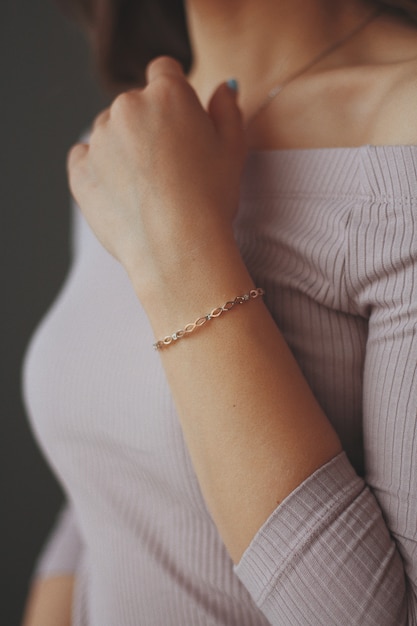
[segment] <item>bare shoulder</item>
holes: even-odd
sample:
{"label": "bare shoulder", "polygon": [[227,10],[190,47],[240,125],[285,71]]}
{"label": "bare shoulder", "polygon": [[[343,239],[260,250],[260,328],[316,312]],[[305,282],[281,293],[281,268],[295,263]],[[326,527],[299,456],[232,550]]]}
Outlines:
{"label": "bare shoulder", "polygon": [[376,144],[417,144],[417,28],[399,23],[393,25],[391,29],[387,26],[378,45],[382,46],[384,38],[387,50],[386,57],[379,63],[375,63],[374,74],[375,87],[374,92],[376,96],[370,135],[370,142]]}
{"label": "bare shoulder", "polygon": [[354,42],[329,64],[320,70],[304,76],[286,89],[268,106],[251,127],[250,145],[256,149],[295,148],[350,147],[368,144],[385,145],[417,144],[417,25],[390,15],[383,15],[375,22],[359,46]]}
{"label": "bare shoulder", "polygon": [[413,62],[409,62],[395,72],[390,74],[386,89],[382,90],[381,97],[375,110],[371,124],[370,142],[376,144],[417,144],[417,57]]}

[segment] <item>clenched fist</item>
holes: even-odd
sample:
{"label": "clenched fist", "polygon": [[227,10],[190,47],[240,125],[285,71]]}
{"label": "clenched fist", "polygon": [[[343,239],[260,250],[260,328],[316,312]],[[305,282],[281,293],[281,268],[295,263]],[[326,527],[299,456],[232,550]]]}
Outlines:
{"label": "clenched fist", "polygon": [[97,117],[93,126],[89,145],[79,144],[71,149],[68,161],[70,188],[92,229],[105,248],[124,265],[129,274],[143,277],[135,283],[139,290],[154,281],[162,281],[199,248],[211,245],[215,249],[216,241],[226,237],[232,238],[232,223],[237,207],[241,173],[246,154],[246,148],[241,116],[234,91],[225,84],[216,89],[206,112],[193,89],[188,83],[179,64],[171,58],[162,57],[153,61],[147,68],[147,86],[118,96],[110,107]]}

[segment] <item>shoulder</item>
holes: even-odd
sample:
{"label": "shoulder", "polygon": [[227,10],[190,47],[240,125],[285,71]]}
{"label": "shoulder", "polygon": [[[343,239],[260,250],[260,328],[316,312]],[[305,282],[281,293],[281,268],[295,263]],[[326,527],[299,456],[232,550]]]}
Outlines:
{"label": "shoulder", "polygon": [[369,84],[374,94],[371,119],[369,124],[372,144],[417,144],[417,27],[397,21],[384,20],[380,26],[380,30],[375,37],[375,62],[369,66]]}
{"label": "shoulder", "polygon": [[252,124],[249,138],[251,147],[258,149],[290,148],[351,147],[363,145],[417,145],[417,26],[389,15],[383,15],[373,24],[366,39],[358,46],[352,44],[332,62],[315,72],[302,76],[281,93]]}
{"label": "shoulder", "polygon": [[391,71],[387,83],[386,88],[382,91],[370,121],[370,143],[379,144],[396,144],[413,145],[417,144],[417,58]]}

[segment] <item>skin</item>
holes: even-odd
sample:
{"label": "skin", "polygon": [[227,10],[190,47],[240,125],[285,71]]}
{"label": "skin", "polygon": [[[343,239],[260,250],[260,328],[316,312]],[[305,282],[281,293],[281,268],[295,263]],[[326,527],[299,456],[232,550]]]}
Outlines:
{"label": "skin", "polygon": [[[332,0],[187,0],[187,11],[196,61],[188,81],[176,61],[166,58],[156,59],[148,68],[146,88],[123,94],[96,119],[89,146],[78,144],[69,153],[68,167],[71,190],[100,242],[125,268],[158,339],[254,286],[234,241],[231,226],[237,209],[240,176],[248,148],[267,149],[414,143],[417,131],[407,121],[413,119],[417,97],[414,77],[417,69],[417,30],[391,16],[380,16],[354,39],[289,86],[243,132],[243,122],[249,120],[269,89],[354,27],[369,14],[369,5]],[[340,440],[312,394],[282,336],[260,298],[234,310],[190,337],[160,352],[194,468],[209,509],[233,561],[237,563],[258,529],[281,501],[318,468],[342,451]],[[239,79],[239,98],[221,82],[230,75]],[[41,613],[33,612],[23,626],[46,626]],[[45,612],[48,592],[40,581],[35,593]],[[68,614],[63,607],[63,626]]]}
{"label": "skin", "polygon": [[30,596],[28,600],[23,621],[22,626],[70,626],[71,622],[71,607],[74,585],[74,578],[70,575],[64,575],[36,581],[33,585]]}

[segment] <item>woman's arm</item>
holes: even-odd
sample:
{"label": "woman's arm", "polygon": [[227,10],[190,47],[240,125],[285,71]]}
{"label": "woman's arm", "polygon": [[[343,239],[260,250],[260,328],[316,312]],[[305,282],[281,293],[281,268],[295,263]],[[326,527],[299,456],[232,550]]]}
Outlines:
{"label": "woman's arm", "polygon": [[71,611],[74,583],[74,577],[70,575],[63,575],[49,578],[36,580],[33,584],[29,595],[23,619],[22,626],[71,626]]}
{"label": "woman's arm", "polygon": [[[258,299],[238,307],[160,352],[201,489],[217,526],[234,561],[238,561],[265,521],[275,518],[266,541],[261,546],[264,562],[252,558],[252,573],[262,588],[256,600],[261,607],[273,588],[279,596],[270,612],[271,623],[280,624],[288,598],[278,594],[292,589],[291,602],[301,608],[301,623],[333,624],[350,616],[352,602],[358,603],[359,615],[370,617],[356,623],[390,626],[407,623],[405,597],[409,595],[409,606],[416,606],[414,591],[407,586],[400,554],[395,548],[377,502],[346,460],[335,432],[316,401],[292,355],[262,301]],[[209,118],[204,114],[174,63],[161,59],[150,67],[148,89],[121,97],[97,122],[90,147],[78,146],[70,155],[71,186],[86,216],[101,241],[126,268],[159,340],[254,286],[233,239],[231,226],[243,152],[240,122],[235,102],[230,92],[220,89],[211,102]],[[328,576],[311,578],[314,586],[296,599],[297,579],[310,580],[308,572],[295,566],[302,557],[300,537],[310,538],[308,567],[324,554],[321,572]],[[377,556],[385,559],[382,579],[377,579],[364,564],[377,545]],[[309,622],[305,618],[317,594],[332,601],[327,614],[311,610]],[[274,578],[283,566],[284,557],[291,566],[283,578]],[[287,534],[279,512],[289,510]],[[358,523],[358,532],[350,544],[347,536]],[[343,574],[352,585],[339,584],[338,574]],[[274,557],[265,571],[269,547]],[[351,550],[338,553],[338,548],[348,543]],[[377,608],[375,613],[367,610],[368,602]],[[294,582],[288,583],[288,575],[294,571]],[[388,587],[374,582],[389,581]]]}
{"label": "woman's arm", "polygon": [[[79,203],[102,242],[124,264],[151,321],[156,337],[165,336],[236,296],[245,293],[254,286],[233,238],[232,213],[236,209],[244,151],[241,121],[234,94],[223,86],[209,107],[215,123],[204,112],[175,62],[162,58],[151,65],[149,87],[143,92],[131,92],[118,98],[111,109],[100,115],[91,134],[90,147],[78,146],[70,156],[71,183]],[[203,494],[232,558],[237,562],[257,530],[275,508],[304,479],[342,450],[337,436],[321,410],[263,302],[259,299],[238,307],[190,337],[160,352]],[[161,123],[169,116],[174,119],[161,131]],[[142,135],[132,144],[136,131]]]}

